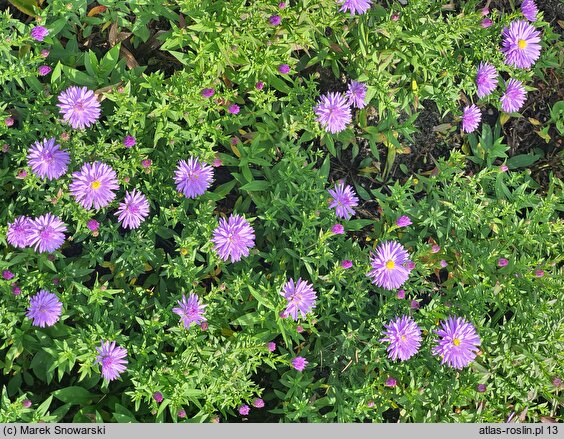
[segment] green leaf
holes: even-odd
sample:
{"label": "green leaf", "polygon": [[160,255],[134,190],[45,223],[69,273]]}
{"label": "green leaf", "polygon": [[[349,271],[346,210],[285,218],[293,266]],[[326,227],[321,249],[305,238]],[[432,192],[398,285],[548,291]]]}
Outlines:
{"label": "green leaf", "polygon": [[91,393],[87,390],[82,387],[76,386],[71,386],[66,388],[65,388],[52,392],[52,395],[56,398],[65,403],[71,403],[77,405],[84,405],[89,403],[98,396]]}
{"label": "green leaf", "polygon": [[24,13],[28,15],[33,17],[37,17],[37,15],[34,11],[34,8],[38,8],[38,4],[36,0],[9,0],[9,2],[19,10]]}
{"label": "green leaf", "polygon": [[543,154],[533,153],[531,154],[520,154],[512,157],[507,160],[507,165],[510,169],[514,169],[524,167],[530,166],[541,158]]}
{"label": "green leaf", "polygon": [[99,64],[100,68],[99,76],[104,78],[110,76],[111,73],[116,66],[119,61],[120,45],[118,44],[108,51],[101,60]]}
{"label": "green leaf", "polygon": [[242,186],[241,187],[240,189],[246,191],[250,192],[255,191],[262,191],[267,189],[270,187],[270,183],[268,181],[262,180],[255,180]]}

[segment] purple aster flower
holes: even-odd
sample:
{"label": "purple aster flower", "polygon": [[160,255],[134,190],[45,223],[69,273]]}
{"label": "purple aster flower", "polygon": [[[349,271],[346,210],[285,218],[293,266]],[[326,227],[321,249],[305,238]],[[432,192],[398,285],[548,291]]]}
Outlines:
{"label": "purple aster flower", "polygon": [[516,112],[521,108],[524,103],[526,99],[526,92],[522,82],[514,79],[510,79],[507,84],[505,92],[500,98],[501,106],[502,110],[507,113]]}
{"label": "purple aster flower", "polygon": [[238,410],[239,414],[244,416],[248,415],[250,411],[250,407],[247,405],[241,405]]}
{"label": "purple aster flower", "polygon": [[441,365],[446,363],[450,366],[457,369],[461,369],[469,365],[474,359],[478,350],[477,346],[480,345],[480,339],[473,325],[467,322],[461,317],[450,317],[441,323],[442,328],[434,332],[441,338],[437,341],[438,345],[433,348],[433,354],[442,357]]}
{"label": "purple aster flower", "polygon": [[274,342],[271,342],[267,343],[267,348],[270,352],[274,352],[276,348],[276,343]]}
{"label": "purple aster flower", "polygon": [[382,242],[378,247],[376,254],[371,253],[371,263],[372,269],[367,275],[372,278],[372,282],[378,286],[388,290],[392,290],[398,288],[405,283],[409,276],[409,271],[404,265],[408,260],[409,256],[407,252],[400,243],[394,241]]}
{"label": "purple aster flower", "polygon": [[494,66],[486,62],[487,63],[480,63],[480,64],[477,70],[476,76],[477,94],[480,99],[492,93],[498,85],[498,81],[497,77],[498,75],[497,71]]}
{"label": "purple aster flower", "polygon": [[93,232],[97,231],[99,227],[99,222],[94,219],[90,219],[87,223],[87,228]]}
{"label": "purple aster flower", "polygon": [[201,95],[205,98],[209,98],[213,96],[215,94],[215,90],[212,88],[206,88],[201,91]]}
{"label": "purple aster flower", "polygon": [[294,358],[291,362],[292,367],[300,372],[303,371],[306,366],[309,362],[304,358],[300,356]]}
{"label": "purple aster flower", "polygon": [[282,74],[288,74],[290,72],[290,68],[288,64],[281,64],[280,66],[279,64],[278,71]]}
{"label": "purple aster flower", "polygon": [[334,224],[331,228],[331,232],[334,234],[342,234],[344,233],[344,229],[343,225],[336,223],[338,224]]}
{"label": "purple aster flower", "polygon": [[219,225],[214,231],[212,241],[215,244],[214,249],[222,260],[226,261],[230,258],[232,262],[238,262],[243,256],[247,257],[249,254],[249,249],[255,246],[254,240],[255,236],[252,226],[240,215],[231,215],[228,220],[222,217],[219,221]]}
{"label": "purple aster flower", "polygon": [[35,296],[30,297],[30,304],[26,317],[32,320],[32,324],[39,327],[52,326],[58,321],[62,313],[62,304],[56,295],[46,290],[41,290]]}
{"label": "purple aster flower", "polygon": [[94,208],[99,209],[108,205],[116,196],[113,191],[119,188],[115,172],[108,164],[98,162],[92,163],[85,163],[79,172],[72,173],[74,179],[69,188],[71,193],[79,204],[86,209]]}
{"label": "purple aster flower", "polygon": [[28,151],[27,160],[32,172],[39,177],[51,180],[57,179],[66,173],[68,164],[70,161],[70,157],[67,151],[61,148],[61,145],[55,143],[55,137],[48,139],[43,139],[43,141],[38,141],[33,144]]}
{"label": "purple aster flower", "polygon": [[240,112],[240,108],[237,104],[233,104],[228,107],[228,112],[231,114],[238,114]]}
{"label": "purple aster flower", "polygon": [[337,3],[342,4],[342,5],[339,11],[343,12],[350,11],[350,15],[352,16],[356,14],[362,14],[366,13],[371,6],[372,0],[337,0]]}
{"label": "purple aster flower", "polygon": [[341,263],[341,267],[345,269],[349,269],[350,268],[353,266],[353,262],[349,260],[343,260]]}
{"label": "purple aster flower", "polygon": [[397,294],[397,298],[400,299],[404,299],[405,297],[405,292],[406,294],[405,290],[401,289],[399,290],[398,290]]}
{"label": "purple aster flower", "polygon": [[253,406],[257,408],[263,408],[265,405],[264,400],[260,398],[257,398],[253,400]]}
{"label": "purple aster flower", "polygon": [[163,397],[162,393],[157,391],[158,392],[154,392],[152,396],[154,400],[158,403],[161,403],[163,401]]}
{"label": "purple aster flower", "polygon": [[172,309],[173,312],[180,316],[185,329],[189,329],[192,323],[201,324],[208,321],[203,315],[207,306],[206,304],[201,304],[197,295],[192,292],[188,298],[183,294],[182,299],[176,302],[180,305]]}
{"label": "purple aster flower", "polygon": [[264,87],[264,82],[260,81],[259,81],[255,84],[255,88],[258,90],[262,90]]}
{"label": "purple aster flower", "polygon": [[102,369],[101,373],[104,379],[111,381],[116,379],[122,373],[126,370],[128,362],[126,358],[127,356],[127,350],[119,346],[118,347],[114,341],[111,342],[107,341],[105,342],[101,342],[101,346],[96,348],[99,354],[96,358],[94,364],[100,364]]}
{"label": "purple aster flower", "polygon": [[58,249],[63,243],[65,239],[64,231],[66,231],[66,225],[57,217],[49,213],[31,220],[31,230],[29,236],[29,244],[27,245],[34,247],[35,250],[41,252],[52,252]]}
{"label": "purple aster flower", "polygon": [[4,122],[7,127],[9,127],[13,126],[15,121],[12,117],[7,117]]}
{"label": "purple aster flower", "polygon": [[509,28],[504,28],[502,34],[503,38],[501,51],[505,56],[505,63],[519,68],[530,68],[539,57],[541,48],[540,43],[540,32],[535,29],[535,27],[523,20],[518,20],[510,23]]}
{"label": "purple aster flower", "polygon": [[129,148],[133,147],[136,143],[136,138],[130,135],[126,135],[123,141],[123,145],[127,148]]}
{"label": "purple aster flower", "polygon": [[481,393],[484,393],[486,390],[486,385],[484,384],[478,384],[476,390]]}
{"label": "purple aster flower", "polygon": [[296,322],[298,319],[298,311],[304,319],[307,313],[311,311],[315,306],[317,295],[311,284],[299,278],[295,284],[293,279],[291,279],[285,284],[280,294],[288,301],[285,311],[286,315],[292,316],[292,317]]}
{"label": "purple aster flower", "polygon": [[349,85],[347,91],[345,95],[348,100],[348,103],[353,106],[360,109],[366,106],[365,100],[367,89],[366,85],[360,82],[352,80]]}
{"label": "purple aster flower", "polygon": [[402,361],[407,360],[417,353],[421,344],[421,330],[412,318],[407,316],[402,316],[390,321],[388,325],[384,325],[386,330],[383,334],[387,336],[379,341],[389,342],[388,350],[388,357],[393,360],[398,359]]}
{"label": "purple aster flower", "polygon": [[444,260],[441,260],[440,263],[441,267],[444,268],[449,264]]}
{"label": "purple aster flower", "polygon": [[190,157],[188,161],[180,160],[176,169],[174,180],[178,191],[182,192],[187,198],[195,198],[205,193],[211,184],[213,177],[213,168],[205,163],[201,163],[196,157]]}
{"label": "purple aster flower", "polygon": [[397,384],[397,380],[396,379],[392,377],[388,377],[385,382],[385,386],[394,388]]}
{"label": "purple aster flower", "polygon": [[21,216],[16,218],[13,223],[8,223],[7,240],[12,246],[19,248],[24,248],[29,246],[29,241],[30,235],[32,228],[32,223],[31,219],[25,216]]}
{"label": "purple aster flower", "polygon": [[321,96],[317,106],[313,109],[317,117],[316,119],[325,130],[331,133],[337,133],[345,130],[347,125],[352,121],[352,116],[350,106],[347,99],[340,93],[331,92]]}
{"label": "purple aster flower", "polygon": [[284,2],[280,2],[278,5],[279,9],[284,9],[286,7],[286,3]]}
{"label": "purple aster flower", "polygon": [[44,39],[49,33],[48,29],[42,26],[37,26],[32,29],[30,33],[31,37],[37,41],[43,41]]}
{"label": "purple aster flower", "polygon": [[2,274],[3,279],[8,280],[10,280],[16,276],[9,270],[4,270],[3,269]]}
{"label": "purple aster flower", "polygon": [[13,282],[12,287],[12,291],[13,295],[17,296],[21,294],[21,288],[15,284]]}
{"label": "purple aster flower", "polygon": [[508,260],[504,258],[499,258],[497,264],[499,267],[504,267],[508,265]]}
{"label": "purple aster flower", "polygon": [[410,303],[410,308],[414,310],[418,310],[420,307],[420,305],[418,301],[414,300],[413,299]]}
{"label": "purple aster flower", "polygon": [[64,120],[70,124],[73,129],[82,129],[90,126],[96,122],[99,118],[101,113],[100,109],[100,105],[93,91],[85,87],[81,87],[71,86],[61,93],[58,97],[59,104],[56,105],[59,107]]}
{"label": "purple aster flower", "polygon": [[149,213],[149,204],[145,195],[135,189],[134,188],[131,192],[127,191],[123,202],[119,206],[118,210],[115,214],[123,227],[133,229],[138,228],[148,215]]}
{"label": "purple aster flower", "polygon": [[471,133],[477,129],[481,120],[481,112],[479,108],[474,104],[470,106],[466,106],[463,111],[462,120],[462,130],[467,133]]}
{"label": "purple aster flower", "polygon": [[49,74],[52,70],[51,67],[50,67],[46,65],[43,65],[38,68],[38,74],[41,76],[45,76]]}
{"label": "purple aster flower", "polygon": [[359,201],[352,187],[341,182],[336,184],[335,189],[329,189],[328,191],[332,198],[329,208],[336,208],[336,216],[339,218],[349,219],[354,213],[353,207],[357,206]]}
{"label": "purple aster flower", "polygon": [[485,18],[480,22],[481,27],[485,28],[489,28],[493,23],[493,21],[489,18]]}
{"label": "purple aster flower", "polygon": [[278,26],[281,22],[281,17],[278,15],[274,15],[269,18],[269,23],[273,26]]}
{"label": "purple aster flower", "polygon": [[536,5],[534,0],[523,0],[522,4],[521,5],[521,11],[525,18],[530,21],[532,22],[536,21],[537,17],[538,10],[537,5]]}
{"label": "purple aster flower", "polygon": [[412,224],[412,222],[408,216],[402,216],[397,219],[396,224],[399,227],[406,227]]}

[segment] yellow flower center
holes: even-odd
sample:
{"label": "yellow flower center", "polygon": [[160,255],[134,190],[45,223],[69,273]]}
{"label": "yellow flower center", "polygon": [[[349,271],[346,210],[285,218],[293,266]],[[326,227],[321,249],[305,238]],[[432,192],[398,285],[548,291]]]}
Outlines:
{"label": "yellow flower center", "polygon": [[406,341],[406,339],[405,335],[402,335],[401,338],[402,341]]}
{"label": "yellow flower center", "polygon": [[390,260],[386,262],[386,268],[391,270],[392,269],[395,267],[395,262],[392,260]]}
{"label": "yellow flower center", "polygon": [[456,346],[459,346],[461,342],[460,341],[458,338],[456,338],[453,340],[453,344]]}
{"label": "yellow flower center", "polygon": [[100,182],[96,180],[97,181],[92,182],[91,184],[91,188],[95,190],[99,189],[101,185],[101,183]]}
{"label": "yellow flower center", "polygon": [[518,45],[519,49],[523,50],[524,49],[527,47],[527,42],[525,40],[521,39],[518,41]]}

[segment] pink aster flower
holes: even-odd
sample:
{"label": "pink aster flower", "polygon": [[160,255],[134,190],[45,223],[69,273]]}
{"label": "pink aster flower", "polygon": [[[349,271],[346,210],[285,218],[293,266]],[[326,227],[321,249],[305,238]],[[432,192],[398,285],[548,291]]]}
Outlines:
{"label": "pink aster flower", "polygon": [[309,362],[304,358],[300,356],[296,356],[291,362],[292,367],[298,371],[303,371]]}
{"label": "pink aster flower", "polygon": [[447,267],[448,263],[444,260],[441,260],[440,263],[441,267],[443,268]]}
{"label": "pink aster flower", "polygon": [[284,312],[287,315],[292,317],[296,322],[298,319],[298,312],[304,319],[309,311],[315,308],[317,295],[311,284],[299,278],[295,284],[293,279],[291,279],[286,283],[280,293],[287,301],[287,306]]}
{"label": "pink aster flower", "polygon": [[412,223],[411,219],[407,216],[404,215],[404,216],[399,217],[396,222],[396,225],[399,227],[406,227],[412,224]]}
{"label": "pink aster flower", "polygon": [[187,198],[195,198],[205,193],[211,184],[213,179],[213,168],[205,163],[201,163],[196,157],[190,157],[188,161],[180,160],[176,169],[174,179],[178,191],[182,192]]}
{"label": "pink aster flower", "polygon": [[13,126],[15,122],[14,118],[10,117],[7,117],[4,122],[7,127],[9,127]]}
{"label": "pink aster flower", "polygon": [[262,90],[263,89],[265,84],[263,83],[265,82],[259,81],[255,84],[255,88],[258,90]]}
{"label": "pink aster flower", "polygon": [[99,222],[94,219],[90,219],[87,223],[87,228],[93,232],[97,231],[99,227]]}
{"label": "pink aster flower", "polygon": [[343,260],[341,263],[341,267],[345,269],[349,269],[350,268],[353,266],[353,262],[349,260]]}
{"label": "pink aster flower", "polygon": [[540,32],[536,30],[534,26],[523,20],[518,20],[510,23],[509,27],[503,29],[502,35],[503,37],[501,52],[505,54],[505,63],[511,66],[522,68],[530,68],[540,56]]}
{"label": "pink aster flower", "polygon": [[51,67],[50,67],[46,65],[43,65],[38,68],[38,74],[41,76],[45,76],[49,74],[52,70]]}
{"label": "pink aster flower", "polygon": [[507,259],[503,258],[499,258],[497,264],[500,267],[504,267],[508,265],[509,261]]}
{"label": "pink aster flower", "polygon": [[95,364],[100,364],[102,369],[101,373],[103,378],[109,381],[117,379],[127,368],[128,361],[127,360],[127,351],[126,349],[116,345],[116,342],[112,341],[101,342],[100,347],[96,347],[98,354],[94,363]]}
{"label": "pink aster flower", "polygon": [[123,227],[133,229],[138,228],[148,215],[149,213],[149,204],[145,195],[135,189],[131,192],[127,191],[123,202],[119,206],[118,210],[115,214]]}
{"label": "pink aster flower", "polygon": [[42,26],[37,26],[32,29],[30,33],[31,37],[37,41],[43,41],[44,39],[49,33],[48,29]]}
{"label": "pink aster flower", "polygon": [[57,179],[66,173],[68,164],[70,161],[70,157],[67,151],[61,148],[61,145],[55,143],[55,137],[48,139],[43,139],[43,141],[38,141],[33,144],[28,151],[27,160],[30,167],[33,173],[41,178],[46,178],[49,180]]}
{"label": "pink aster flower", "polygon": [[42,49],[40,52],[40,56],[44,58],[47,58],[49,55],[50,51],[46,49]]}
{"label": "pink aster flower", "polygon": [[281,21],[281,17],[278,15],[274,15],[270,17],[269,20],[270,25],[275,26],[276,26],[280,25]]}
{"label": "pink aster flower", "polygon": [[87,210],[93,207],[97,210],[107,206],[116,197],[114,191],[119,188],[115,172],[108,164],[98,162],[92,163],[85,163],[79,172],[73,173],[73,180],[69,187],[70,192],[78,203]]}
{"label": "pink aster flower", "polygon": [[41,290],[35,296],[30,297],[30,304],[26,317],[32,320],[32,325],[40,327],[53,326],[59,319],[62,313],[62,304],[56,295],[46,290]]}
{"label": "pink aster flower", "polygon": [[384,335],[386,336],[379,341],[384,342],[390,342],[387,349],[389,358],[393,360],[399,360],[403,361],[407,360],[416,354],[420,347],[422,339],[421,334],[421,330],[412,318],[407,316],[402,316],[390,321],[388,325],[383,325],[386,329]]}
{"label": "pink aster flower", "polygon": [[535,271],[535,276],[538,277],[543,277],[545,274],[544,270],[539,269]]}
{"label": "pink aster flower", "polygon": [[493,23],[493,21],[489,18],[484,18],[481,22],[480,24],[482,28],[489,28]]}
{"label": "pink aster flower", "polygon": [[537,17],[538,11],[537,5],[536,5],[534,0],[523,0],[523,1],[521,5],[521,11],[525,18],[530,21],[532,22],[536,21]]}
{"label": "pink aster flower", "polygon": [[271,342],[267,343],[267,348],[270,352],[274,352],[276,348],[276,343],[274,342]]}
{"label": "pink aster flower", "polygon": [[388,377],[385,382],[385,386],[388,387],[396,387],[397,383],[397,380],[393,377]]}
{"label": "pink aster flower", "polygon": [[471,133],[477,129],[481,120],[481,112],[479,108],[474,104],[470,106],[466,106],[463,111],[462,120],[462,130],[467,133]]}
{"label": "pink aster flower", "polygon": [[347,99],[342,94],[332,92],[325,95],[321,96],[317,106],[313,109],[317,116],[317,120],[324,129],[330,133],[337,133],[343,131],[352,120],[351,109]]}
{"label": "pink aster flower", "polygon": [[477,94],[480,99],[492,93],[498,85],[498,81],[497,77],[498,75],[497,71],[494,66],[486,62],[480,64],[477,70],[476,76]]}
{"label": "pink aster flower", "polygon": [[136,138],[130,135],[126,135],[123,141],[123,145],[127,148],[129,148],[133,147],[136,143]]}
{"label": "pink aster flower", "polygon": [[8,243],[18,248],[24,248],[29,246],[29,241],[31,232],[33,228],[31,219],[25,216],[20,216],[15,219],[13,223],[8,223],[7,239]]}
{"label": "pink aster flower", "polygon": [[222,260],[226,261],[229,259],[233,262],[237,262],[244,256],[249,256],[249,249],[255,246],[254,240],[255,236],[252,226],[241,215],[231,215],[228,220],[221,218],[218,226],[214,231],[212,241],[215,244],[214,249]]}
{"label": "pink aster flower", "polygon": [[228,107],[228,112],[231,114],[238,114],[240,112],[240,108],[237,104],[233,104]]}
{"label": "pink aster flower", "polygon": [[372,0],[337,0],[337,3],[342,5],[339,11],[344,12],[349,11],[352,18],[356,14],[364,14],[369,10],[371,6]]}
{"label": "pink aster flower", "polygon": [[349,104],[357,108],[361,109],[366,106],[365,100],[367,91],[367,86],[363,83],[352,80],[349,85],[347,91],[345,95],[348,100]]}
{"label": "pink aster flower", "polygon": [[507,84],[505,92],[500,98],[501,106],[502,110],[507,113],[516,112],[520,110],[524,103],[526,99],[526,92],[522,82],[515,79],[510,79]]}
{"label": "pink aster flower", "polygon": [[260,398],[257,398],[253,400],[253,406],[257,408],[263,408],[265,405],[264,400]]}
{"label": "pink aster flower", "polygon": [[212,88],[206,88],[201,91],[201,95],[205,98],[209,98],[213,96],[215,94],[215,90]]}
{"label": "pink aster flower", "polygon": [[328,191],[332,198],[329,208],[335,208],[337,217],[340,218],[349,219],[354,213],[354,207],[358,206],[358,202],[359,200],[352,187],[341,182],[336,184],[335,189],[329,189]]}
{"label": "pink aster flower", "polygon": [[22,401],[22,406],[25,408],[30,408],[32,404],[32,401],[28,399],[26,399]]}
{"label": "pink aster flower", "polygon": [[2,273],[2,278],[5,280],[10,280],[16,276],[9,270],[3,270]]}
{"label": "pink aster flower", "polygon": [[32,247],[37,251],[41,252],[52,252],[58,249],[63,243],[65,239],[64,233],[67,229],[65,224],[57,217],[49,213],[31,220],[31,230],[29,234],[29,238],[28,245]]}
{"label": "pink aster flower", "polygon": [[239,414],[245,416],[249,414],[250,412],[250,407],[247,405],[241,405],[238,410]]}
{"label": "pink aster flower", "polygon": [[447,363],[450,367],[461,369],[469,365],[475,358],[481,341],[473,325],[467,322],[461,317],[450,317],[441,323],[441,329],[434,332],[440,337],[437,341],[438,345],[432,349],[433,354],[441,357],[441,364]]}
{"label": "pink aster flower", "polygon": [[344,229],[343,225],[339,224],[334,224],[331,228],[331,232],[334,234],[344,234]]}
{"label": "pink aster flower", "polygon": [[403,299],[405,298],[405,294],[406,294],[405,290],[401,289],[399,290],[398,290],[397,294],[397,298],[399,299]]}
{"label": "pink aster flower", "polygon": [[163,396],[161,392],[157,391],[158,392],[154,392],[152,396],[153,398],[157,403],[161,403],[163,400]]}
{"label": "pink aster flower", "polygon": [[486,390],[486,385],[484,384],[478,384],[476,390],[481,393],[484,393]]}
{"label": "pink aster flower", "polygon": [[500,169],[500,172],[507,172],[509,168],[508,167],[507,165],[501,165],[499,169]]}
{"label": "pink aster flower", "polygon": [[177,302],[179,306],[172,309],[175,314],[179,315],[183,324],[185,329],[189,329],[192,323],[201,324],[208,321],[204,316],[205,309],[208,305],[200,303],[199,297],[195,294],[191,293],[188,298],[183,294],[182,299]]}
{"label": "pink aster flower", "polygon": [[61,93],[58,97],[59,104],[56,105],[59,107],[64,120],[70,124],[73,129],[82,129],[91,126],[99,119],[101,112],[99,103],[93,91],[83,87],[71,86]]}
{"label": "pink aster flower", "polygon": [[404,266],[409,259],[409,254],[400,243],[393,241],[388,241],[380,244],[377,249],[376,253],[371,253],[371,263],[372,269],[367,275],[372,278],[372,282],[378,286],[390,290],[398,288],[406,282],[409,276],[410,271]]}
{"label": "pink aster flower", "polygon": [[288,74],[290,72],[290,68],[288,64],[281,64],[280,66],[279,64],[278,71],[282,74]]}

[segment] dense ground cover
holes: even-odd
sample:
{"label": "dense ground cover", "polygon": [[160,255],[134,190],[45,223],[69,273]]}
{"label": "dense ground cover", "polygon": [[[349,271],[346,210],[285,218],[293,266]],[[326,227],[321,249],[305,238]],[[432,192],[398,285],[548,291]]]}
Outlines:
{"label": "dense ground cover", "polygon": [[1,253],[0,306],[1,421],[150,422],[289,421],[332,422],[442,422],[555,421],[562,418],[564,255],[562,47],[560,37],[564,10],[559,2],[435,1],[302,0],[286,1],[153,1],[4,1],[0,24]]}

